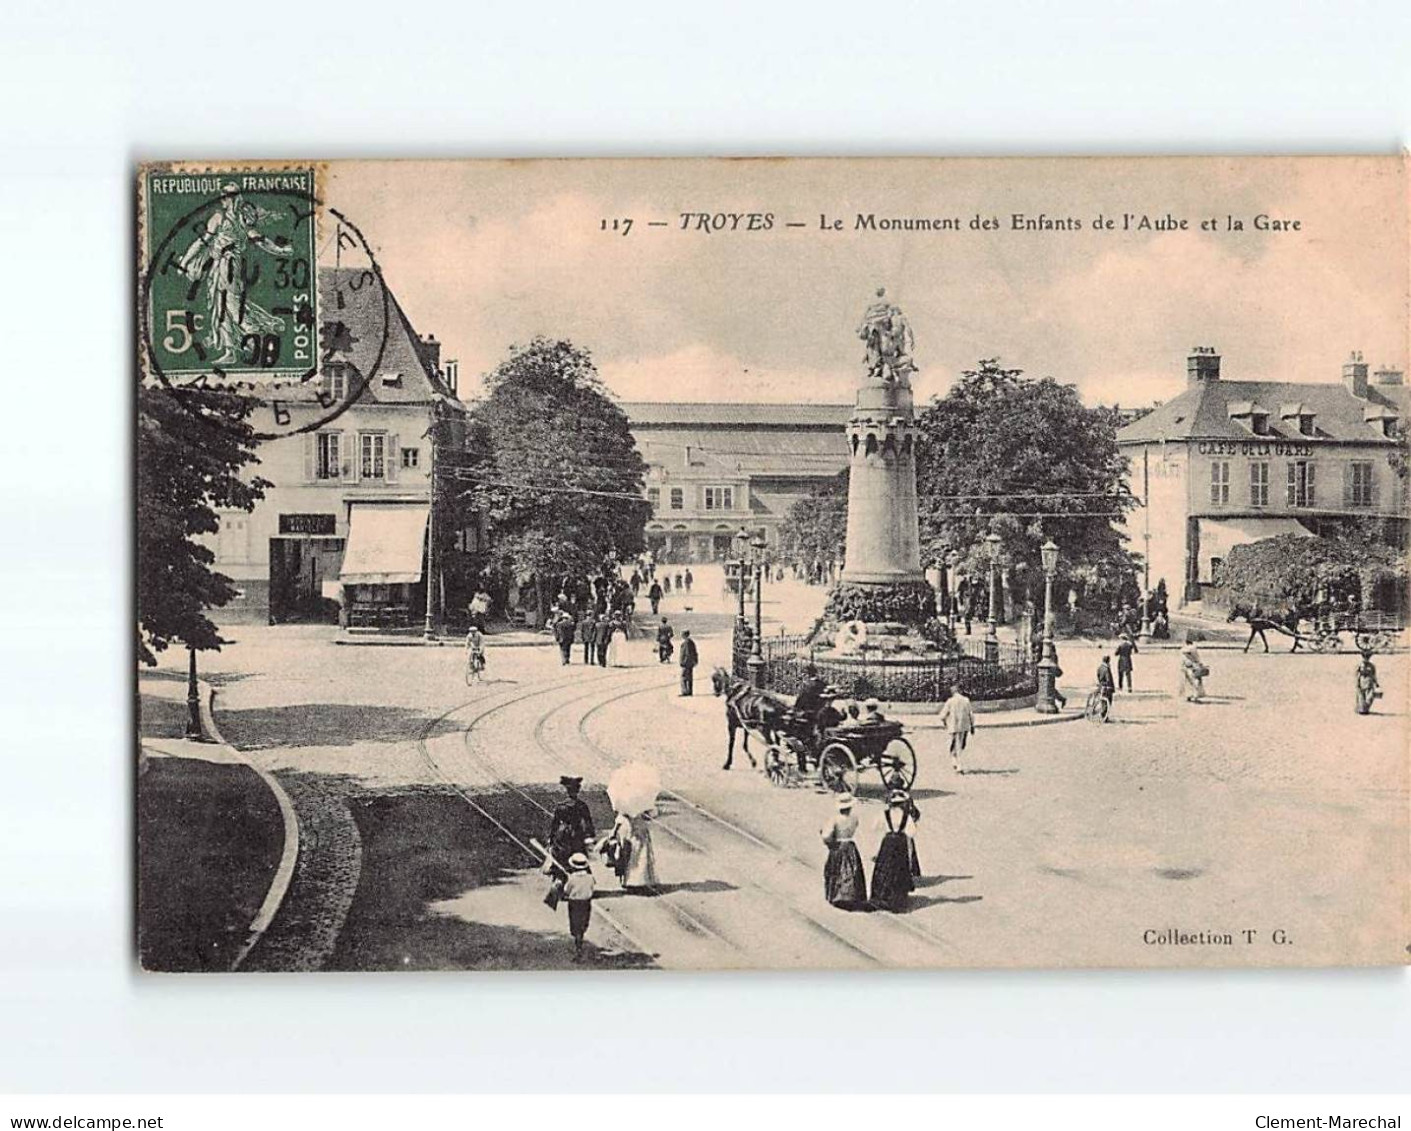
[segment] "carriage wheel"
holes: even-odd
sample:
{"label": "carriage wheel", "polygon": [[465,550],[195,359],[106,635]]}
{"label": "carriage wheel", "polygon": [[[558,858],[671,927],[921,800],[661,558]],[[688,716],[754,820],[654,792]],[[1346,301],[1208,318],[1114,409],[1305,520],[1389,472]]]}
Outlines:
{"label": "carriage wheel", "polygon": [[907,739],[899,737],[891,740],[878,757],[877,765],[885,789],[890,781],[896,775],[904,780],[903,788],[909,790],[916,779],[918,767],[915,751]]}
{"label": "carriage wheel", "polygon": [[785,757],[779,746],[771,744],[766,750],[764,762],[765,772],[771,784],[777,786],[783,786],[787,784],[787,770]]}
{"label": "carriage wheel", "polygon": [[1339,632],[1329,632],[1319,638],[1315,644],[1316,650],[1322,653],[1332,653],[1341,649],[1343,643]]}
{"label": "carriage wheel", "polygon": [[849,748],[841,742],[832,742],[824,747],[819,757],[819,777],[822,784],[830,791],[836,793],[849,792],[856,793],[858,782],[858,771],[857,764]]}
{"label": "carriage wheel", "polygon": [[1375,632],[1373,633],[1357,633],[1355,640],[1356,647],[1359,652],[1385,653],[1391,651],[1393,645],[1393,641],[1390,635],[1384,632]]}

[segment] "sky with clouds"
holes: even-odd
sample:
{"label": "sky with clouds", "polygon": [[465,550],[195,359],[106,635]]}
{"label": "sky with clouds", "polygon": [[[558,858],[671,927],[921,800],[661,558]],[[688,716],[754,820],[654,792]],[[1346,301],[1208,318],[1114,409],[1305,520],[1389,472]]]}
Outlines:
{"label": "sky with clouds", "polygon": [[[445,357],[459,359],[463,396],[511,347],[537,334],[567,338],[591,351],[607,386],[622,400],[850,401],[861,370],[858,318],[881,284],[906,313],[915,332],[918,401],[943,391],[982,357],[1078,386],[1088,402],[1139,404],[1170,397],[1184,386],[1185,355],[1195,344],[1216,346],[1229,379],[1335,380],[1350,350],[1359,349],[1373,366],[1405,367],[1408,353],[1407,177],[1400,158],[1261,159],[536,161],[335,163],[330,167],[326,197],[360,227],[414,326],[443,340]],[[773,213],[769,231],[682,232],[680,216],[684,213]],[[858,213],[887,217],[957,217],[961,231],[856,231]],[[1079,220],[1080,231],[1009,231],[1015,213]],[[1126,214],[1188,219],[1187,231],[1121,231]],[[1301,223],[1299,231],[1259,232],[1251,222],[1260,213]],[[1201,219],[1243,218],[1245,231],[1201,232]],[[603,219],[634,218],[626,237],[601,230]],[[1117,231],[1093,231],[1099,214],[1118,219]],[[975,216],[997,218],[1000,230],[973,230]],[[843,221],[843,231],[820,231],[820,215]]]}

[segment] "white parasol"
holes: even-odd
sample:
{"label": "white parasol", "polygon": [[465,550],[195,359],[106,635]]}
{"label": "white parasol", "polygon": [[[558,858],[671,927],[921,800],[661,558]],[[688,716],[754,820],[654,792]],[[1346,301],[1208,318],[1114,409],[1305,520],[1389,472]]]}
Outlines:
{"label": "white parasol", "polygon": [[660,776],[655,766],[639,762],[631,762],[623,765],[613,772],[607,783],[607,792],[615,810],[629,817],[635,817],[655,807],[660,787]]}

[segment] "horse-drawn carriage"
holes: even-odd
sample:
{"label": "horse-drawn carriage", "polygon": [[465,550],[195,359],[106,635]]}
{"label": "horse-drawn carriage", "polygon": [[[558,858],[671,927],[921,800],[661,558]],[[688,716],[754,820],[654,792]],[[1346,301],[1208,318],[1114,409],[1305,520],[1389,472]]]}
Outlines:
{"label": "horse-drawn carriage", "polygon": [[1344,644],[1344,633],[1348,634],[1358,652],[1387,653],[1396,649],[1399,642],[1399,634],[1404,626],[1395,614],[1371,611],[1349,611],[1330,612],[1314,619],[1311,640],[1313,648],[1320,652],[1340,651]]}
{"label": "horse-drawn carriage", "polygon": [[711,677],[714,693],[725,697],[729,737],[726,770],[732,766],[736,731],[743,732],[743,748],[753,767],[758,765],[749,745],[751,737],[765,746],[763,768],[771,783],[783,787],[798,786],[812,779],[833,792],[855,792],[864,771],[876,770],[883,786],[910,789],[918,773],[916,754],[900,723],[889,719],[821,727],[818,715],[799,711],[781,696],[754,687],[748,682],[718,668]]}
{"label": "horse-drawn carriage", "polygon": [[1387,653],[1400,650],[1402,645],[1401,635],[1406,626],[1402,617],[1395,613],[1325,606],[1305,619],[1288,610],[1273,616],[1260,608],[1234,605],[1227,620],[1245,619],[1251,630],[1245,646],[1247,652],[1257,637],[1262,642],[1265,652],[1269,651],[1266,630],[1271,630],[1292,638],[1291,651],[1305,645],[1321,654],[1339,652],[1350,641],[1358,652]]}

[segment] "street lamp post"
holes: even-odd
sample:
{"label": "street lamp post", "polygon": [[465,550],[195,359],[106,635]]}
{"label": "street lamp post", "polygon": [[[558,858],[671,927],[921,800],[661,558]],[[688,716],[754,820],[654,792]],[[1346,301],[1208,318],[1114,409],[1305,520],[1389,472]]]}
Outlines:
{"label": "street lamp post", "polygon": [[1143,493],[1142,504],[1144,516],[1144,573],[1142,603],[1142,617],[1139,633],[1139,638],[1144,644],[1151,639],[1152,629],[1150,603],[1151,590],[1150,575],[1150,545],[1149,472],[1148,451],[1144,446],[1143,453]]}
{"label": "street lamp post", "polygon": [[735,537],[738,548],[737,607],[737,618],[740,626],[744,626],[746,622],[745,591],[746,552],[749,543],[749,533],[743,526]]}
{"label": "street lamp post", "polygon": [[763,687],[765,662],[762,655],[762,596],[763,574],[763,553],[766,543],[762,536],[757,535],[750,543],[753,553],[753,580],[755,604],[754,627],[751,654],[747,661],[751,682],[757,687]]}
{"label": "street lamp post", "polygon": [[1054,641],[1053,583],[1059,554],[1059,547],[1049,538],[1040,549],[1042,564],[1045,577],[1045,598],[1041,661],[1038,666],[1038,694],[1035,707],[1039,713],[1050,714],[1058,713],[1056,698],[1056,681],[1057,665]]}
{"label": "street lamp post", "polygon": [[203,741],[205,737],[201,721],[199,704],[200,696],[197,674],[197,665],[196,650],[188,644],[188,676],[187,695],[188,717],[185,730],[185,736],[188,740]]}
{"label": "street lamp post", "polygon": [[426,540],[425,587],[426,593],[424,627],[423,634],[426,641],[436,640],[434,621],[434,592],[435,576],[434,572],[437,528],[436,520],[437,504],[436,488],[438,421],[434,413],[426,435],[429,440],[428,483],[429,501]]}
{"label": "street lamp post", "polygon": [[985,657],[987,662],[997,664],[999,657],[999,645],[997,633],[998,595],[998,563],[1001,538],[992,530],[984,539],[987,546],[990,568],[989,602],[985,646]]}

